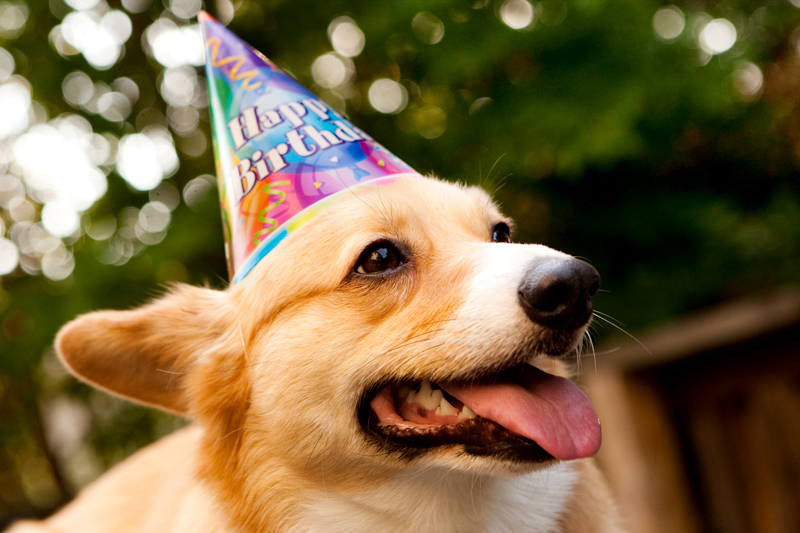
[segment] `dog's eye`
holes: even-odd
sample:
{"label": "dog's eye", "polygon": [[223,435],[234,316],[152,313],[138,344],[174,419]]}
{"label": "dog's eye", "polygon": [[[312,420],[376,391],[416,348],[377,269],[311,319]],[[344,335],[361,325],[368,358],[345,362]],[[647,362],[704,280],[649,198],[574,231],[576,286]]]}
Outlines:
{"label": "dog's eye", "polygon": [[492,231],[492,241],[502,243],[511,243],[510,230],[507,224],[501,222],[496,225],[495,226]]}
{"label": "dog's eye", "polygon": [[399,251],[390,243],[384,241],[373,244],[364,251],[361,256],[357,265],[356,271],[361,274],[375,274],[391,270],[399,266],[402,262],[402,257]]}

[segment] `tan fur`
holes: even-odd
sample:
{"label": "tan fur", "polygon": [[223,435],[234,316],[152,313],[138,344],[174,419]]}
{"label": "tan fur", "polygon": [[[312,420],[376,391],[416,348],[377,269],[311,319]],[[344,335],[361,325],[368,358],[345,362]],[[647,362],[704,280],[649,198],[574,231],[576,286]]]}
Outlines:
{"label": "tan fur", "polygon": [[[605,485],[590,460],[525,467],[465,454],[456,447],[438,449],[410,461],[383,452],[365,438],[355,415],[361,394],[380,377],[445,380],[502,364],[510,351],[538,334],[520,310],[484,304],[485,295],[476,295],[473,281],[497,250],[509,264],[533,254],[559,254],[547,248],[489,243],[492,226],[504,219],[484,192],[429,179],[404,179],[385,186],[357,188],[269,253],[243,281],[222,292],[179,285],[164,297],[137,310],[96,312],[80,317],[63,328],[55,344],[65,363],[81,378],[114,394],[190,417],[196,424],[145,449],[103,476],[63,510],[43,523],[21,522],[12,532],[140,532],[245,533],[319,531],[520,531],[619,532],[615,509]],[[351,275],[357,258],[365,247],[380,238],[403,242],[412,252],[412,268],[381,282]],[[566,374],[562,363],[542,357],[539,366],[552,373]]]}

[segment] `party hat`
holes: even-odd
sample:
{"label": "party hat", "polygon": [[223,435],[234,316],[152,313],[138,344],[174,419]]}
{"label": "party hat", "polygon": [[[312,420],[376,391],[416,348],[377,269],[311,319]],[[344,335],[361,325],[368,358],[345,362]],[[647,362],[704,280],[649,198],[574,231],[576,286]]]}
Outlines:
{"label": "party hat", "polygon": [[229,275],[234,284],[244,278],[260,260],[292,232],[306,224],[322,209],[336,202],[347,191],[364,183],[381,184],[406,175],[419,176],[412,169],[258,52],[202,10],[198,16],[204,38],[214,150],[221,202]]}

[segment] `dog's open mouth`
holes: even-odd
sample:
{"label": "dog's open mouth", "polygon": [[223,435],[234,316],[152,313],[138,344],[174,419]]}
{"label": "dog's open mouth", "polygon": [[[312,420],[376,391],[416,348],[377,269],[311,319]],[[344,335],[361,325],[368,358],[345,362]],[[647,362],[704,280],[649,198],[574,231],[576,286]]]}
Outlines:
{"label": "dog's open mouth", "polygon": [[598,418],[586,395],[570,380],[549,374],[530,365],[525,364],[483,379],[436,383],[430,381],[397,383],[383,386],[367,399],[361,410],[362,424],[369,433],[382,439],[386,445],[403,448],[418,449],[452,445],[463,445],[466,452],[475,455],[499,455],[522,461],[569,460],[592,456],[599,450],[601,435]]}

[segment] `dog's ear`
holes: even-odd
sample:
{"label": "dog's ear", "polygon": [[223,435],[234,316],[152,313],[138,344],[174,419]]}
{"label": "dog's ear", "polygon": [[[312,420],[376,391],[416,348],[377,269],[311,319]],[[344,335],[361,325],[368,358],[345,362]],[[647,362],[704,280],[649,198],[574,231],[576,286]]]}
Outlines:
{"label": "dog's ear", "polygon": [[62,328],[56,339],[56,348],[63,361],[75,375],[93,385],[136,402],[182,414],[187,412],[187,399],[184,388],[185,376],[195,368],[197,359],[212,350],[226,335],[231,318],[229,311],[228,293],[183,285],[177,287],[165,296],[138,309],[126,311],[99,311],[80,316]]}

